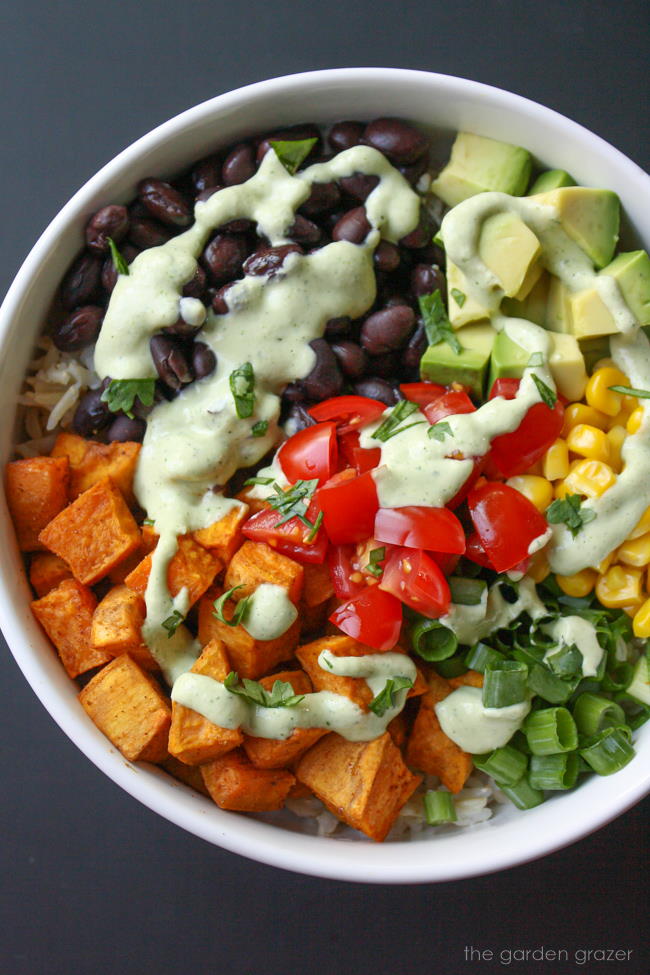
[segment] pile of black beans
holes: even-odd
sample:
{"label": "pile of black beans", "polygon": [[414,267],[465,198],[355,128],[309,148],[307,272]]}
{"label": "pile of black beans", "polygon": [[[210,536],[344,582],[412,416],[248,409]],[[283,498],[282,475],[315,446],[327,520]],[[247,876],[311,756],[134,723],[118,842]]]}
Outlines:
{"label": "pile of black beans", "polygon": [[[200,160],[173,183],[150,177],[139,182],[137,198],[129,205],[106,205],[91,217],[85,229],[86,247],[67,272],[60,287],[61,318],[52,331],[54,344],[63,351],[77,353],[96,341],[117,275],[109,243],[111,238],[128,264],[144,249],[159,245],[185,230],[193,221],[193,206],[223,187],[247,181],[255,172],[273,140],[317,139],[302,167],[329,159],[339,152],[362,143],[381,151],[414,186],[429,167],[428,139],[416,128],[400,119],[382,118],[370,122],[344,121],[334,124],[325,138],[317,125],[303,124],[265,134]],[[306,411],[310,405],[347,391],[381,400],[390,406],[400,398],[399,383],[419,379],[419,361],[428,342],[418,312],[418,297],[440,288],[444,292],[444,253],[431,242],[435,229],[423,207],[417,228],[396,244],[382,240],[374,254],[378,298],[362,319],[334,318],[327,323],[324,337],[311,342],[317,361],[310,375],[287,386],[283,393],[282,420],[292,419],[294,430],[311,422]],[[336,240],[362,242],[370,229],[363,203],[378,182],[378,177],[356,174],[336,181],[315,184],[288,233],[291,243],[273,248],[249,219],[237,219],[215,230],[204,249],[195,274],[184,286],[183,297],[196,299],[219,315],[228,313],[228,291],[243,275],[276,275],[290,252],[308,253]],[[215,354],[200,338],[201,325],[180,319],[151,338],[150,348],[157,372],[156,400],[173,398],[186,385],[211,373],[216,365]],[[103,388],[88,392],[79,403],[72,426],[81,435],[109,441],[143,440],[147,410],[136,403],[134,418],[110,412],[102,397]]]}

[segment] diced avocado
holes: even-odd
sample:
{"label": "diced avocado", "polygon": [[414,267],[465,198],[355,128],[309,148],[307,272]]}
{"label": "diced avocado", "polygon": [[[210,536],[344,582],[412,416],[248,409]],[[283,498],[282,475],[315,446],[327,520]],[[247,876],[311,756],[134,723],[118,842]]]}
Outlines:
{"label": "diced avocado", "polygon": [[572,402],[580,400],[584,393],[587,381],[587,374],[584,359],[577,340],[573,335],[558,333],[551,333],[549,337],[551,341],[551,350],[549,360],[549,367],[559,393]]}
{"label": "diced avocado", "polygon": [[446,272],[448,300],[448,315],[450,322],[456,330],[468,324],[489,319],[489,310],[481,305],[469,294],[467,282],[461,270],[451,261],[447,260]]}
{"label": "diced avocado", "polygon": [[596,288],[590,288],[570,295],[569,300],[571,311],[571,332],[579,339],[593,338],[602,335],[609,335],[619,332],[618,327],[611,313],[605,304]]}
{"label": "diced avocado", "polygon": [[591,374],[596,363],[600,360],[610,356],[610,349],[609,336],[599,336],[595,338],[579,340],[579,346],[583,356],[588,374]]}
{"label": "diced avocado", "polygon": [[506,211],[489,216],[483,223],[479,238],[478,252],[481,259],[497,278],[507,297],[525,298],[541,274],[542,269],[537,263],[542,250],[538,238],[516,214]]}
{"label": "diced avocado", "polygon": [[525,319],[546,328],[547,303],[551,276],[543,270],[536,283],[524,300],[520,300],[513,298],[505,298],[501,306],[503,311],[507,316]]}
{"label": "diced avocado", "polygon": [[541,173],[535,180],[529,190],[528,195],[532,195],[546,192],[563,187],[576,186],[575,181],[566,171],[558,169],[553,169]]}
{"label": "diced avocado", "polygon": [[558,218],[567,235],[578,244],[598,268],[602,268],[612,260],[618,237],[620,218],[620,206],[618,196],[612,191],[575,186],[560,188],[531,197],[538,202],[555,207],[558,213]]}
{"label": "diced avocado", "polygon": [[428,347],[421,360],[420,367],[422,379],[446,385],[454,381],[470,387],[477,397],[483,397],[486,372],[496,333],[488,323],[480,323],[466,326],[457,334],[463,350],[457,354],[448,343],[444,342]]}
{"label": "diced avocado", "polygon": [[572,331],[570,293],[562,281],[556,277],[551,275],[549,286],[546,311],[545,327],[551,331],[567,333]]}
{"label": "diced avocado", "polygon": [[455,138],[449,161],[431,186],[431,190],[449,206],[453,206],[472,196],[485,191],[498,191],[514,195],[522,195],[526,190],[531,172],[531,157],[527,150],[507,143],[461,131]]}
{"label": "diced avocado", "polygon": [[633,252],[621,253],[599,273],[615,278],[626,303],[634,315],[638,323],[642,325],[650,324],[650,258],[644,250],[639,250]]}
{"label": "diced avocado", "polygon": [[489,392],[497,378],[520,378],[530,358],[530,354],[507,335],[506,331],[502,330],[497,335],[493,344],[488,385]]}

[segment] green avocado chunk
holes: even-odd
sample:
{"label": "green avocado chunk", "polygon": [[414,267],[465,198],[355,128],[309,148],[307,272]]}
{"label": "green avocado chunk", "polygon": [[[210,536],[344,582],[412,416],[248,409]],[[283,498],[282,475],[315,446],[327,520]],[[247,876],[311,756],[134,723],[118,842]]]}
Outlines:
{"label": "green avocado chunk", "polygon": [[477,397],[483,398],[486,373],[496,333],[489,323],[479,323],[466,326],[456,333],[462,346],[462,352],[456,353],[447,342],[429,346],[421,359],[420,370],[422,379],[445,385],[456,382],[469,387]]}
{"label": "green avocado chunk", "polygon": [[488,388],[488,395],[496,379],[503,378],[521,378],[530,356],[525,350],[508,336],[504,329],[496,335],[492,350]]}
{"label": "green avocado chunk", "polygon": [[620,218],[620,203],[617,195],[611,191],[586,187],[573,186],[559,188],[530,197],[542,205],[550,205],[556,209],[559,222],[566,233],[589,257],[598,268],[602,268],[612,260],[618,237]]}
{"label": "green avocado chunk", "polygon": [[575,180],[565,171],[560,169],[553,169],[541,173],[535,180],[529,190],[528,195],[532,195],[550,191],[562,187],[576,186]]}
{"label": "green avocado chunk", "polygon": [[620,254],[599,273],[603,275],[609,275],[616,280],[625,301],[640,325],[650,324],[650,259],[646,251],[640,250]]}
{"label": "green avocado chunk", "polygon": [[[576,339],[571,335],[549,333],[550,344],[549,367],[558,391],[572,401],[582,398],[587,379],[583,355]],[[530,358],[530,354],[515,342],[503,330],[497,334],[493,345],[488,388],[491,389],[497,378],[521,378]]]}
{"label": "green avocado chunk", "polygon": [[431,190],[449,206],[453,206],[472,196],[485,191],[498,191],[517,196],[524,195],[530,178],[531,158],[527,150],[507,143],[461,131],[454,141],[449,161],[431,186]]}

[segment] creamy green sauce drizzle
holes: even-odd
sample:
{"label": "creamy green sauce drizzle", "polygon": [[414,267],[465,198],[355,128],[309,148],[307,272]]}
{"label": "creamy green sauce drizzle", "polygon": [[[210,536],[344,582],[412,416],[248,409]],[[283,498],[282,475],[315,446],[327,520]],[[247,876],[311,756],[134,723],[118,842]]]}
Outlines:
{"label": "creamy green sauce drizzle", "polygon": [[604,651],[598,640],[596,630],[591,622],[577,616],[564,616],[549,624],[542,626],[543,631],[556,641],[556,646],[546,653],[544,660],[558,649],[575,645],[582,655],[582,677],[596,676]]}
{"label": "creamy green sauce drizzle", "polygon": [[484,708],[482,701],[482,689],[470,686],[463,686],[455,690],[434,707],[443,732],[462,749],[471,754],[479,754],[504,746],[521,726],[531,707],[529,700],[503,708]]}
{"label": "creamy green sauce drizzle", "polygon": [[460,644],[470,646],[499,629],[507,626],[525,612],[535,621],[548,613],[543,603],[538,597],[535,585],[532,579],[524,577],[517,583],[517,599],[513,604],[505,600],[501,592],[502,582],[495,582],[485,594],[481,603],[473,606],[452,604],[448,613],[440,618],[440,622],[454,632]]}
{"label": "creamy green sauce drizzle", "polygon": [[244,628],[254,639],[265,641],[276,639],[286,632],[298,617],[298,610],[289,598],[286,589],[280,586],[268,583],[261,583],[250,597],[242,624]]}

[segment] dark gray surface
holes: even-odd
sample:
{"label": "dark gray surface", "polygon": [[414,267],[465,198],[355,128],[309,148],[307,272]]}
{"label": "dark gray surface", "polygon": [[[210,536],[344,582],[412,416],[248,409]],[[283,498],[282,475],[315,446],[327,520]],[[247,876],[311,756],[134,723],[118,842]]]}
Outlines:
{"label": "dark gray surface", "polygon": [[[642,955],[647,927],[647,801],[597,834],[544,860],[490,877],[437,886],[369,887],[303,878],[261,866],[213,848],[153,815],[104,778],[66,739],[43,710],[6,651],[1,656],[0,764],[4,797],[1,810],[0,972],[6,975],[89,973],[275,973],[306,968],[315,973],[451,973],[508,967],[519,972],[605,971],[646,972],[649,960]],[[4,291],[40,231],[74,190],[117,151],[168,116],[221,91],[270,76],[323,67],[382,64],[450,72],[511,89],[564,112],[599,133],[647,168],[649,153],[647,114],[648,3],[571,0],[429,3],[361,0],[310,6],[303,2],[229,4],[200,1],[190,5],[152,2],[5,2],[0,12],[2,224],[0,292]],[[572,964],[465,960],[465,946],[496,950],[551,948],[568,950]],[[630,960],[576,964],[575,952],[586,947],[632,949]]]}

